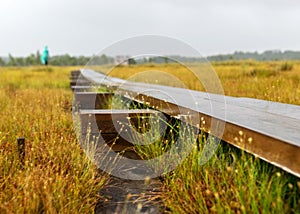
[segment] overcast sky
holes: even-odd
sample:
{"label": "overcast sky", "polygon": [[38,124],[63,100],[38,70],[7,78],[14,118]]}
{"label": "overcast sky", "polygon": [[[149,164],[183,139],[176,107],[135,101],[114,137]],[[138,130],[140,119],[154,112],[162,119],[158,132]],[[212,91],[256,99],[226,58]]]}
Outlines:
{"label": "overcast sky", "polygon": [[129,37],[147,34],[161,35],[175,38],[183,41],[190,45],[206,56],[221,53],[231,53],[235,51],[260,51],[277,49],[282,50],[300,50],[300,1],[294,0],[254,0],[250,1],[238,0],[212,0],[208,1],[192,0],[0,0],[0,18],[1,22],[0,35],[0,56],[6,56],[10,53],[15,56],[24,56],[43,49],[44,45],[48,45],[51,55],[68,53],[72,55],[90,55],[95,54],[115,42]]}

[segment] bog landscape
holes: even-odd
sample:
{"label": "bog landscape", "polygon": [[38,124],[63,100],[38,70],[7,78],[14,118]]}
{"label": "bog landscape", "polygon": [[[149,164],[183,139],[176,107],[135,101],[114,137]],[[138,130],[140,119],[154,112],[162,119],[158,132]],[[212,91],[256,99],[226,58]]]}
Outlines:
{"label": "bog landscape", "polygon": [[[0,191],[0,213],[93,213],[96,205],[104,197],[98,192],[107,185],[111,179],[109,175],[99,170],[87,156],[81,147],[75,134],[72,115],[72,108],[74,96],[70,87],[70,72],[84,67],[82,66],[49,66],[34,65],[32,66],[16,66],[0,67]],[[198,145],[181,164],[171,172],[167,173],[161,178],[162,186],[160,191],[154,192],[150,200],[158,200],[163,202],[163,212],[168,213],[300,213],[300,178],[232,145],[222,141],[216,152],[206,164],[200,166],[198,162],[202,147],[205,143],[205,137],[199,134]],[[300,61],[294,60],[277,60],[269,61],[247,60],[227,60],[210,62],[220,80],[226,96],[255,98],[268,101],[300,105]],[[126,79],[143,70],[158,70],[181,77],[180,79],[189,89],[205,91],[202,85],[193,79],[185,69],[173,62],[157,63],[147,63],[117,66],[110,72],[110,76]],[[135,148],[142,158],[150,158],[162,152],[164,142],[156,142],[155,146],[145,149]],[[16,140],[21,137],[25,137],[25,157],[21,152]],[[237,138],[241,138],[243,133],[237,133]],[[197,61],[190,64],[197,67]],[[246,140],[252,139],[250,135]],[[126,213],[126,209],[121,212]]]}

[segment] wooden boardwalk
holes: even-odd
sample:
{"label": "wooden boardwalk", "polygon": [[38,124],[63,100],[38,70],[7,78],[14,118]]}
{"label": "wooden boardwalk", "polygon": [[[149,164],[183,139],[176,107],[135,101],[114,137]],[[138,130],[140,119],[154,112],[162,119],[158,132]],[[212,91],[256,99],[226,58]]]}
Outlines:
{"label": "wooden boardwalk", "polygon": [[[133,145],[125,138],[130,138],[131,132],[127,133],[123,138],[119,136],[120,125],[114,124],[115,120],[137,125],[137,119],[146,115],[162,112],[170,118],[175,118],[186,122],[219,138],[260,158],[293,174],[300,177],[300,106],[272,102],[247,98],[237,98],[159,85],[131,82],[116,78],[109,77],[91,70],[83,70],[72,73],[70,85],[75,94],[75,109],[79,110],[81,125],[81,142],[88,136],[97,136],[100,129],[102,138],[97,144],[106,144],[110,149],[128,159],[137,161],[135,165],[124,162],[116,167],[108,166],[114,170],[110,177],[110,181],[100,192],[103,198],[96,204],[95,213],[161,213],[166,209],[158,196],[163,185],[159,178],[145,179],[145,175],[154,169],[139,164],[140,156],[134,152]],[[122,97],[124,101],[139,103],[149,107],[153,110],[137,109],[111,109],[111,100],[115,97]],[[97,92],[97,86],[105,87],[107,92]],[[106,155],[101,146],[101,159]],[[86,132],[90,123],[91,127],[90,132]],[[114,161],[113,156],[107,157]],[[130,179],[123,175],[130,175]],[[111,176],[120,174],[124,176]],[[94,121],[89,120],[94,117]]]}
{"label": "wooden boardwalk", "polygon": [[[105,87],[112,91],[135,101],[146,104],[155,109],[163,112],[172,116],[180,115],[192,115],[194,119],[189,122],[196,127],[200,126],[214,135],[225,141],[254,155],[299,177],[300,177],[300,106],[279,103],[247,98],[239,98],[224,96],[202,92],[166,86],[125,81],[121,79],[109,77],[103,74],[90,70],[81,70],[81,75],[87,80],[95,85],[100,85]],[[85,81],[79,81],[80,85]]]}

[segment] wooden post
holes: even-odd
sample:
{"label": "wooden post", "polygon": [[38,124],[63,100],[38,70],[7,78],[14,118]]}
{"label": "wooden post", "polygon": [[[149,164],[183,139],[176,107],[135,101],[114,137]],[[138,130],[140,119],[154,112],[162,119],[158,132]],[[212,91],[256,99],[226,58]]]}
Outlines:
{"label": "wooden post", "polygon": [[25,138],[23,137],[19,137],[18,139],[17,137],[17,142],[19,157],[20,162],[22,166],[23,167],[24,167],[25,159]]}

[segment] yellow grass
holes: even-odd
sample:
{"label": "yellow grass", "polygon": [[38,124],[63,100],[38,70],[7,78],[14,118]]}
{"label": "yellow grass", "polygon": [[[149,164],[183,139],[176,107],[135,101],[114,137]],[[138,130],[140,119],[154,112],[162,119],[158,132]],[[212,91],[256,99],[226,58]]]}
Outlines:
{"label": "yellow grass", "polygon": [[[236,62],[232,62],[212,63],[213,68],[219,77],[226,96],[248,97],[300,105],[300,62],[296,61],[290,62],[293,66],[291,71],[282,71],[281,67],[284,62],[266,62],[246,61]],[[174,86],[173,80],[177,79],[181,82],[188,88],[192,89],[206,91],[203,86],[188,69],[189,68],[197,70],[198,64],[188,64],[188,68],[185,67],[178,64],[149,64],[147,65],[142,65],[120,66],[115,68],[109,72],[109,75],[131,80],[131,79],[141,81],[169,85]],[[180,86],[180,84],[175,84],[176,86]]]}
{"label": "yellow grass", "polygon": [[[99,175],[92,163],[88,160],[77,142],[73,129],[71,109],[73,96],[69,86],[69,73],[73,68],[61,68],[51,67],[47,69],[40,67],[32,67],[30,68],[6,68],[0,70],[0,163],[0,213],[92,213],[97,200],[99,199],[98,192],[106,180],[105,176]],[[25,153],[26,153],[24,166],[20,163],[17,146],[17,137],[26,137]]]}
{"label": "yellow grass", "polygon": [[[69,88],[69,71],[76,69],[72,67],[52,67],[0,68],[0,200],[0,213],[91,213],[99,197],[97,193],[107,180],[106,176],[99,174],[93,165],[82,151],[75,137],[71,113],[72,93]],[[299,212],[300,180],[283,171],[232,147],[222,146],[207,165],[201,166],[196,161],[200,151],[195,150],[173,173],[165,176],[164,187],[166,191],[162,196],[165,204],[175,213],[208,213],[212,212],[223,213],[264,213]],[[289,62],[293,69],[283,69],[283,62],[266,62],[242,61],[213,63],[213,68],[219,76],[226,95],[257,98],[300,105],[300,61]],[[184,87],[199,90],[205,90],[202,84],[195,80],[195,76],[186,68],[176,64],[163,64],[157,65],[150,64],[146,65],[119,66],[108,74],[126,79],[140,81]],[[21,165],[18,154],[16,141],[17,137],[26,137],[26,147],[25,166]],[[196,68],[198,64],[191,64],[190,68]]]}

